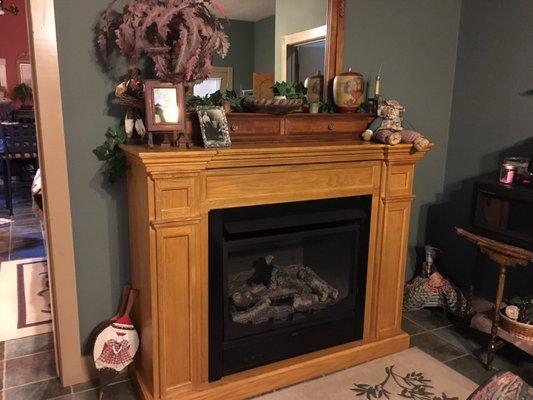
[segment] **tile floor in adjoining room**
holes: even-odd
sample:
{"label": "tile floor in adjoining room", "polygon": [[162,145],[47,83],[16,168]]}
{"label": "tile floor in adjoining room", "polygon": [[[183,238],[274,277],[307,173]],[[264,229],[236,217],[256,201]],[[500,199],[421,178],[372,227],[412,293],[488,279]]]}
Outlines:
{"label": "tile floor in adjoining room", "polygon": [[[55,368],[52,333],[47,333],[0,343],[0,369],[3,373],[0,381],[2,400],[27,400],[56,399],[69,400],[73,399],[86,400],[98,399],[98,393],[95,387],[97,382],[89,382],[73,386],[61,387]],[[106,391],[106,399],[136,399],[127,374],[120,374]]]}
{"label": "tile floor in adjoining room", "polygon": [[[55,366],[52,334],[48,333],[4,342],[0,342],[0,400],[42,400],[47,399],[70,400],[98,400],[97,382],[89,382],[67,387],[62,387],[57,377]],[[487,335],[464,329],[461,322],[438,310],[425,309],[420,311],[404,313],[403,328],[411,337],[411,346],[416,346],[478,384],[483,383],[493,372],[486,371],[477,358],[485,356],[485,350],[488,339]],[[7,226],[0,227],[0,261],[44,256],[45,252],[39,222],[32,213],[28,185],[20,184],[16,186],[14,199],[15,207],[12,223]],[[496,369],[513,371],[533,386],[533,365],[531,357],[510,345],[496,352],[494,363]],[[115,379],[105,392],[105,400],[132,400],[137,399],[126,371]],[[0,208],[0,217],[9,217],[4,209]],[[3,198],[0,194],[0,207],[3,207]]]}

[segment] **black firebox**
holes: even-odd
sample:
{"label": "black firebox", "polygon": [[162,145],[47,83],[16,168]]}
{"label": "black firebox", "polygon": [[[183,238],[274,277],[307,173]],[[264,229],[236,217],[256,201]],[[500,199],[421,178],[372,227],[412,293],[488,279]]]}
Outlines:
{"label": "black firebox", "polygon": [[209,378],[213,382],[225,375],[363,338],[364,301],[371,203],[371,196],[353,197],[214,210],[209,213]]}

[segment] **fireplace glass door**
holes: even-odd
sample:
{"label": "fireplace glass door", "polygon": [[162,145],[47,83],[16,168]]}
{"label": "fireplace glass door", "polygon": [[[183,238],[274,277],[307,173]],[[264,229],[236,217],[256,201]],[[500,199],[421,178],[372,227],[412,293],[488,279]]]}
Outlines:
{"label": "fireplace glass door", "polygon": [[368,243],[368,231],[370,207],[370,196],[215,210],[210,213],[210,379],[215,380],[225,375],[361,338],[364,309],[364,289]]}

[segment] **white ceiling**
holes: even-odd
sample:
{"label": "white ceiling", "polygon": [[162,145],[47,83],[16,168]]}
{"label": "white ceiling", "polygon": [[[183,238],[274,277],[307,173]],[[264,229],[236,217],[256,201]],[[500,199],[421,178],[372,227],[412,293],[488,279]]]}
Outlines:
{"label": "white ceiling", "polygon": [[227,10],[227,18],[229,19],[253,22],[275,15],[275,6],[276,0],[220,0],[225,6]]}

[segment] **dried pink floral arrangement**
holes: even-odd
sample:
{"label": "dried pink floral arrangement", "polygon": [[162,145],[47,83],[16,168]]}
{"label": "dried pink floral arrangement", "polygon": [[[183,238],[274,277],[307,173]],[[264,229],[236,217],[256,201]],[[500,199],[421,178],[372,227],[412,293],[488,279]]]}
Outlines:
{"label": "dried pink floral arrangement", "polygon": [[102,14],[99,25],[98,44],[104,60],[108,61],[109,45],[113,39],[122,54],[134,66],[143,55],[148,55],[154,62],[158,78],[164,81],[178,83],[195,83],[206,79],[212,71],[212,55],[215,53],[224,58],[229,50],[229,40],[220,21],[214,14],[226,15],[225,9],[220,0],[130,0],[121,13],[114,11],[113,7],[118,0],[110,0],[108,7]]}

